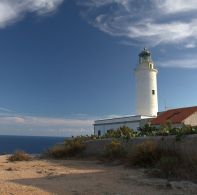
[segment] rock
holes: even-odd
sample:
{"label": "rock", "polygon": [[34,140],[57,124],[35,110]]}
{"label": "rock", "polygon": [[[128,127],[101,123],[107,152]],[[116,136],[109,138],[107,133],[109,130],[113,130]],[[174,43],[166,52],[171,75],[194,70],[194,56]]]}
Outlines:
{"label": "rock", "polygon": [[152,178],[147,178],[133,176],[135,177],[132,176],[129,176],[129,180],[130,179],[135,182],[141,185],[145,185],[159,187],[165,188],[168,187],[169,189],[170,185],[169,187],[169,183],[166,179]]}
{"label": "rock", "polygon": [[17,169],[15,168],[10,167],[5,170],[9,171],[17,171]]}
{"label": "rock", "polygon": [[170,182],[170,184],[172,188],[173,189],[177,189],[185,191],[192,193],[197,194],[197,184],[194,183],[189,181],[174,181]]}

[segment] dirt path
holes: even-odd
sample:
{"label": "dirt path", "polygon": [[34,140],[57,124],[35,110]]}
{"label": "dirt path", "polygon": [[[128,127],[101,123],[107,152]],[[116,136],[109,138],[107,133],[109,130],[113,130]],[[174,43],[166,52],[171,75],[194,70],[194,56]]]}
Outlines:
{"label": "dirt path", "polygon": [[195,194],[195,190],[185,191],[179,187],[175,188],[166,186],[166,181],[164,180],[146,178],[141,170],[128,169],[121,166],[105,166],[93,161],[72,161],[74,160],[58,161],[35,160],[28,162],[22,162],[12,163],[7,161],[7,156],[0,156],[0,195],[25,195],[29,194],[36,195],[46,194],[47,195],[51,194],[66,195],[77,195],[81,194],[86,195],[101,195],[131,195],[162,195],[191,194]]}

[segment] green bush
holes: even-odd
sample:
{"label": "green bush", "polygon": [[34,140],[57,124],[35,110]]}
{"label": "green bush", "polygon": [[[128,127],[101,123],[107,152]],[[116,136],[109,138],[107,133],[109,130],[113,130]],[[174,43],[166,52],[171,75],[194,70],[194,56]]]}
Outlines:
{"label": "green bush", "polygon": [[107,131],[107,133],[102,137],[105,138],[120,138],[121,136],[121,132],[117,130],[111,129]]}
{"label": "green bush", "polygon": [[124,138],[129,139],[134,136],[134,132],[133,129],[130,128],[126,126],[123,126],[118,129],[121,133],[121,136]]}
{"label": "green bush", "polygon": [[170,126],[168,122],[167,124],[161,125],[159,129],[156,133],[157,136],[166,136],[170,135],[171,128],[171,124]]}
{"label": "green bush", "polygon": [[157,129],[156,128],[149,125],[150,124],[144,124],[146,125],[142,128],[139,128],[139,136],[155,136],[157,131]]}
{"label": "green bush", "polygon": [[15,152],[14,151],[14,155],[13,153],[12,155],[8,157],[8,160],[12,162],[17,161],[27,161],[31,160],[31,158],[28,154],[23,151],[19,151],[19,150]]}
{"label": "green bush", "polygon": [[107,131],[107,133],[102,137],[107,138],[120,138],[127,139],[127,140],[131,138],[132,137],[134,137],[135,133],[136,132],[132,131],[134,130],[126,126],[123,126],[117,129],[118,130],[111,129]]}
{"label": "green bush", "polygon": [[176,135],[176,140],[179,141],[183,138],[184,138],[185,135],[196,134],[197,134],[197,127],[193,127],[189,126],[183,124],[181,128],[175,128],[171,129],[170,134],[172,135]]}
{"label": "green bush", "polygon": [[111,143],[106,146],[104,153],[104,157],[111,160],[118,159],[122,159],[126,157],[126,152],[123,145],[120,141],[115,140],[114,139]]}
{"label": "green bush", "polygon": [[161,125],[159,129],[148,124],[141,128],[139,128],[139,131],[135,131],[132,129],[126,126],[123,126],[117,129],[118,130],[111,129],[107,131],[107,133],[101,138],[122,138],[128,140],[133,137],[150,136],[162,136],[175,135],[177,136],[177,140],[179,140],[186,135],[193,134],[197,134],[197,127],[193,127],[182,124],[184,125],[181,127],[173,127],[170,121],[169,121],[165,124]]}

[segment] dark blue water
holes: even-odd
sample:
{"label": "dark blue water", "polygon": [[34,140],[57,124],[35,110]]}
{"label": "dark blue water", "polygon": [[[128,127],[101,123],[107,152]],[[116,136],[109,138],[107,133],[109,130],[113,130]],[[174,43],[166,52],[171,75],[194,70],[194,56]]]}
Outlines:
{"label": "dark blue water", "polygon": [[28,153],[33,154],[39,154],[46,150],[50,147],[58,143],[62,143],[65,139],[66,138],[54,137],[45,137],[27,136],[12,136],[0,135],[0,154],[7,153],[12,153],[17,150],[22,150]]}

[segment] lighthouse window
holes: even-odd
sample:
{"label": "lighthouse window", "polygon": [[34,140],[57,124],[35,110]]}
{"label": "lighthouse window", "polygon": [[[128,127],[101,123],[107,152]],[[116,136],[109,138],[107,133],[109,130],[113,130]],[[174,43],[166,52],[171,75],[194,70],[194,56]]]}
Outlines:
{"label": "lighthouse window", "polygon": [[155,95],[155,90],[152,90],[152,95]]}
{"label": "lighthouse window", "polygon": [[151,70],[153,67],[153,65],[151,64],[149,66]]}

